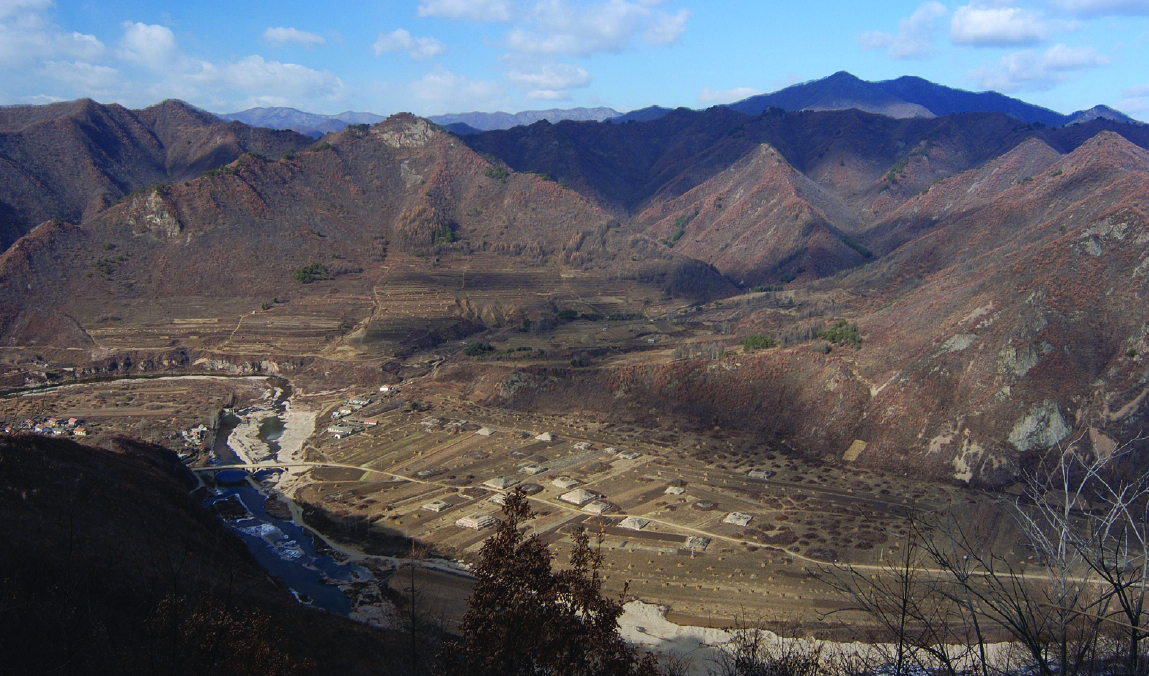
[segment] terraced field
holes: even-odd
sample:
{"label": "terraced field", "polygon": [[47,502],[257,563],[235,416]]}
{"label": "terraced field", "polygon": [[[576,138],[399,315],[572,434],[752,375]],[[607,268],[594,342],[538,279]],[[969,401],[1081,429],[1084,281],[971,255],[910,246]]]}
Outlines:
{"label": "terraced field", "polygon": [[[500,516],[499,491],[485,483],[503,476],[540,486],[530,498],[538,517],[530,526],[553,546],[558,561],[564,560],[570,528],[580,525],[602,533],[608,561],[607,585],[618,592],[627,583],[631,594],[648,601],[669,604],[678,615],[704,624],[714,608],[721,607],[830,633],[836,624],[823,616],[841,603],[813,574],[836,561],[879,568],[890,554],[898,551],[909,530],[906,508],[933,509],[944,506],[972,510],[992,504],[992,499],[960,489],[841,467],[815,466],[776,453],[759,454],[761,463],[706,463],[686,457],[683,450],[704,447],[736,449],[749,441],[640,429],[571,418],[516,413],[474,406],[453,407],[444,398],[429,413],[392,410],[377,417],[378,424],[341,440],[321,432],[313,441],[318,454],[332,462],[372,469],[354,481],[347,474],[334,482],[313,469],[312,482],[295,497],[321,507],[337,518],[367,520],[370,533],[403,534],[429,544],[439,554],[466,559],[473,558],[488,532],[456,525],[457,520],[474,515]],[[602,517],[559,497],[571,489],[551,483],[563,476],[611,504]],[[640,531],[620,525],[627,516],[639,517]],[[729,523],[731,512],[750,516],[749,524]],[[749,478],[751,468],[774,473],[767,478]]]}

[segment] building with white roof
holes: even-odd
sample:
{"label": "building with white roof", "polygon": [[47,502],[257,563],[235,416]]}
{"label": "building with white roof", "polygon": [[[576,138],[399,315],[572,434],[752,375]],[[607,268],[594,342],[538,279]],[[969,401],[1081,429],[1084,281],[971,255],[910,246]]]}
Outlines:
{"label": "building with white roof", "polygon": [[422,509],[438,513],[444,511],[452,506],[452,504],[444,500],[438,499],[422,505]]}
{"label": "building with white roof", "polygon": [[499,521],[489,514],[475,513],[457,520],[454,525],[464,528],[476,530],[481,530],[493,526]]}
{"label": "building with white roof", "polygon": [[582,506],[596,499],[597,495],[581,488],[579,488],[560,495],[560,499],[571,504]]}
{"label": "building with white roof", "polygon": [[644,529],[649,524],[649,520],[647,519],[635,516],[628,516],[619,523],[619,527],[637,531]]}
{"label": "building with white roof", "polygon": [[501,476],[486,481],[483,485],[496,490],[505,490],[519,483],[520,481],[511,477]]}
{"label": "building with white roof", "polygon": [[731,512],[723,519],[723,523],[732,524],[738,526],[743,527],[749,524],[753,517],[749,515],[737,512]]}
{"label": "building with white roof", "polygon": [[601,515],[614,509],[614,505],[607,501],[603,500],[595,500],[583,506],[583,510],[596,515]]}

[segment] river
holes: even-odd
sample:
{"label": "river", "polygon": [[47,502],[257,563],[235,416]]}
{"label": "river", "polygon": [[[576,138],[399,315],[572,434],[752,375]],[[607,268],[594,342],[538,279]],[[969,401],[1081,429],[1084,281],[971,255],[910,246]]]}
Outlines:
{"label": "river", "polygon": [[[275,483],[281,470],[268,469],[260,471],[241,486],[217,486],[216,492],[204,501],[205,507],[228,499],[239,500],[247,514],[238,520],[224,519],[225,523],[239,535],[258,562],[270,574],[284,581],[300,601],[345,615],[349,614],[353,604],[339,587],[327,582],[344,583],[373,579],[372,572],[361,566],[344,564],[316,551],[311,535],[297,521],[278,519],[264,509],[265,497],[276,492],[269,485]],[[293,391],[289,382],[281,378],[268,381],[273,385],[273,405],[228,412],[221,416],[219,428],[212,449],[212,464],[223,465],[242,464],[256,453],[271,460],[283,460],[279,441],[290,435],[295,445],[301,445],[310,430],[291,430],[292,419],[300,425],[299,417],[288,414]],[[287,455],[293,455],[298,449],[286,449]]]}

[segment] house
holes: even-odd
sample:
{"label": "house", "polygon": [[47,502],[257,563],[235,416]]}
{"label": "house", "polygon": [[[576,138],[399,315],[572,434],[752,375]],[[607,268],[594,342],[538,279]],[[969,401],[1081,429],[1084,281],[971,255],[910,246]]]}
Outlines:
{"label": "house", "polygon": [[506,502],[507,498],[507,493],[499,492],[488,498],[488,501],[495,504],[500,506],[504,506]]}
{"label": "house", "polygon": [[766,480],[774,476],[776,472],[771,470],[757,468],[749,471],[748,476],[752,479]]}
{"label": "house", "polygon": [[601,515],[613,510],[614,508],[613,504],[604,500],[595,500],[583,506],[583,510],[592,514]]}
{"label": "house", "polygon": [[699,550],[704,551],[711,541],[710,538],[699,536],[691,536],[686,539],[685,548],[692,550]]}
{"label": "house", "polygon": [[87,436],[87,430],[81,426],[74,428],[73,432],[74,436]]}
{"label": "house", "polygon": [[533,476],[541,473],[547,471],[547,467],[537,464],[531,464],[521,467],[519,471]]}
{"label": "house", "polygon": [[348,400],[347,404],[348,403],[354,406],[364,407],[370,404],[371,400],[366,398],[356,397]]}
{"label": "house", "polygon": [[632,460],[638,458],[642,454],[632,451],[624,451],[617,454],[617,458],[625,460]]}
{"label": "house", "polygon": [[592,492],[579,488],[560,495],[559,499],[578,506],[582,506],[596,499],[598,496]]}
{"label": "house", "polygon": [[496,430],[488,427],[481,427],[476,433],[477,435],[484,436],[490,436],[494,434]]}
{"label": "house", "polygon": [[619,523],[619,527],[632,530],[639,531],[643,530],[649,523],[650,520],[635,516],[628,516]]}
{"label": "house", "polygon": [[723,518],[723,523],[732,524],[743,528],[749,524],[753,517],[749,515],[737,512],[731,512]]}
{"label": "house", "polygon": [[549,432],[544,432],[534,437],[536,441],[550,442],[554,440],[554,436]]}
{"label": "house", "polygon": [[551,482],[553,486],[564,490],[568,490],[578,485],[580,482],[576,479],[564,476],[555,479]]}
{"label": "house", "polygon": [[422,509],[438,513],[442,512],[450,508],[452,504],[444,500],[438,499],[422,505]]}
{"label": "house", "polygon": [[665,489],[664,493],[670,495],[680,495],[686,492],[686,488],[679,486],[669,486]]}
{"label": "house", "polygon": [[505,490],[519,483],[520,481],[511,477],[501,476],[486,481],[483,485],[494,490]]}
{"label": "house", "polygon": [[460,519],[455,522],[455,526],[477,530],[481,530],[494,525],[499,521],[489,514],[475,513]]}
{"label": "house", "polygon": [[352,427],[343,425],[330,425],[327,429],[328,432],[332,434],[337,438],[343,438],[354,434],[356,430]]}
{"label": "house", "polygon": [[591,442],[581,441],[573,444],[573,448],[577,450],[583,450],[581,451],[589,450],[592,446]]}
{"label": "house", "polygon": [[525,495],[534,495],[542,491],[543,487],[536,483],[525,483],[519,486],[519,488]]}

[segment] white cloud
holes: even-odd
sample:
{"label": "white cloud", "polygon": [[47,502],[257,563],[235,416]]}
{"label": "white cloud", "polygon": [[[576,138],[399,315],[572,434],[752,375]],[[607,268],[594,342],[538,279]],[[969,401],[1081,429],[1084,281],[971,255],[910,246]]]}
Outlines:
{"label": "white cloud", "polygon": [[538,90],[532,90],[526,94],[527,97],[533,99],[553,101],[567,100],[571,99],[569,95],[566,91],[558,90],[549,90],[542,89]]}
{"label": "white cloud", "polygon": [[[563,64],[552,64],[542,66],[532,71],[511,70],[506,74],[507,78],[517,86],[539,90],[564,90],[572,88],[589,86],[591,79],[590,75],[584,68]],[[541,95],[534,98],[546,98]]]}
{"label": "white cloud", "polygon": [[123,24],[125,31],[116,53],[119,58],[155,71],[162,71],[170,67],[180,56],[174,34],[169,28],[159,25],[148,25],[143,23],[127,21]]}
{"label": "white cloud", "polygon": [[1136,118],[1144,120],[1149,116],[1149,84],[1138,84],[1123,89],[1121,93],[1122,97],[1116,107],[1123,112]]}
{"label": "white cloud", "polygon": [[967,5],[956,9],[952,15],[950,37],[952,42],[956,44],[979,46],[1001,46],[1033,44],[1047,39],[1052,30],[1050,24],[1037,12],[1016,7],[995,7]]}
{"label": "white cloud", "polygon": [[324,99],[337,99],[342,95],[344,86],[340,78],[329,72],[313,70],[302,65],[269,61],[258,55],[252,55],[235,62],[210,69],[210,73],[218,73],[219,84],[247,92],[279,97],[294,101]]}
{"label": "white cloud", "polygon": [[429,114],[466,110],[495,109],[502,103],[502,90],[497,83],[483,80],[472,80],[464,76],[457,75],[437,65],[433,70],[417,81],[409,84],[409,91],[413,96],[424,104],[424,110]]}
{"label": "white cloud", "polygon": [[934,53],[934,42],[936,37],[938,20],[948,14],[947,8],[939,2],[932,1],[921,4],[909,17],[901,19],[897,36],[879,31],[874,31],[862,34],[857,39],[864,48],[886,50],[889,55],[897,59],[924,58]]}
{"label": "white cloud", "polygon": [[510,0],[421,0],[417,9],[418,16],[434,16],[455,19],[467,19],[477,21],[488,21],[503,22],[510,21],[513,15]]}
{"label": "white cloud", "polygon": [[1056,5],[1065,10],[1084,16],[1125,15],[1149,15],[1149,0],[1057,0]]}
{"label": "white cloud", "polygon": [[689,14],[688,10],[683,9],[672,15],[660,15],[656,16],[651,26],[644,31],[643,38],[649,45],[667,45],[675,43],[685,31],[687,21]]}
{"label": "white cloud", "polygon": [[996,68],[984,67],[970,72],[968,76],[982,87],[1008,93],[1026,90],[1042,90],[1051,88],[1072,78],[1073,72],[1105,66],[1110,63],[1109,58],[1099,54],[1092,47],[1072,48],[1059,43],[1042,53],[1029,50],[1012,53],[1002,58]]}
{"label": "white cloud", "polygon": [[106,50],[102,42],[92,35],[66,31],[51,22],[46,13],[53,3],[48,0],[0,0],[0,69],[24,69],[41,59],[55,59],[93,61],[102,57]]}
{"label": "white cloud", "polygon": [[292,44],[309,48],[326,44],[326,39],[317,34],[300,30],[292,27],[267,27],[263,33],[263,38],[270,46],[277,47]]}
{"label": "white cloud", "polygon": [[95,96],[112,91],[119,87],[123,81],[120,71],[111,67],[79,61],[45,61],[42,66],[41,74],[45,79],[74,87],[90,96]]}
{"label": "white cloud", "polygon": [[673,15],[656,9],[648,2],[634,2],[627,0],[608,0],[589,6],[565,0],[538,0],[523,25],[516,26],[508,33],[507,42],[511,49],[519,52],[577,56],[586,56],[601,52],[615,53],[622,52],[638,41],[651,45],[667,45],[676,42],[684,32],[689,13],[683,9]]}
{"label": "white cloud", "polygon": [[739,101],[760,94],[760,91],[752,88],[744,87],[719,90],[712,90],[709,88],[703,88],[696,99],[699,104],[705,106],[717,105],[731,103]]}
{"label": "white cloud", "polygon": [[1122,96],[1126,98],[1138,98],[1149,97],[1149,84],[1140,84],[1128,87],[1122,90]]}
{"label": "white cloud", "polygon": [[389,33],[380,33],[373,45],[373,51],[377,57],[385,52],[406,51],[412,60],[423,61],[434,57],[446,51],[445,45],[437,39],[430,37],[413,37],[407,30],[399,28]]}

